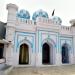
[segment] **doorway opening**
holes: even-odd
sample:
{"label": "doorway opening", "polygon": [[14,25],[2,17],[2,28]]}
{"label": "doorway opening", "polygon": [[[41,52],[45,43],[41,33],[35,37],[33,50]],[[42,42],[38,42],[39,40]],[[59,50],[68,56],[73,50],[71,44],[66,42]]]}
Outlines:
{"label": "doorway opening", "polygon": [[69,54],[68,45],[66,44],[65,43],[62,47],[62,63],[69,63]]}
{"label": "doorway opening", "polygon": [[19,64],[29,64],[29,48],[27,44],[22,44],[20,47],[19,60]]}
{"label": "doorway opening", "polygon": [[45,64],[50,64],[50,46],[46,43],[44,43],[42,49],[42,63]]}

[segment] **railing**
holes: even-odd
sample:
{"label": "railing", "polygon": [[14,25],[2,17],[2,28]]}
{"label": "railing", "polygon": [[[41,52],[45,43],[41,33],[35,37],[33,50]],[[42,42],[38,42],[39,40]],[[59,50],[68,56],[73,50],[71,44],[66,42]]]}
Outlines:
{"label": "railing", "polygon": [[36,25],[36,22],[28,19],[17,18],[16,20],[17,22],[15,23],[27,24],[32,25]]}
{"label": "railing", "polygon": [[38,23],[47,24],[45,25],[49,24],[47,25],[52,24],[54,24],[54,22],[50,19],[39,17],[35,20],[37,21],[30,20],[28,19],[16,18],[16,23],[27,24],[32,25],[36,25]]}
{"label": "railing", "polygon": [[66,31],[71,31],[71,27],[69,26],[61,26],[61,30]]}
{"label": "railing", "polygon": [[37,18],[37,22],[48,24],[53,24],[53,21],[50,19],[39,17]]}
{"label": "railing", "polygon": [[[32,20],[27,19],[29,20],[26,19],[18,18],[17,19],[16,21],[18,21],[15,23],[22,24],[35,25],[39,24],[37,23],[42,23],[38,25],[44,24],[42,25],[51,25],[49,24],[55,25],[53,21],[50,19],[39,17],[36,19],[36,22]],[[64,26],[60,25],[62,26],[59,25],[61,31],[71,32],[69,31],[71,31],[71,27],[69,26]]]}

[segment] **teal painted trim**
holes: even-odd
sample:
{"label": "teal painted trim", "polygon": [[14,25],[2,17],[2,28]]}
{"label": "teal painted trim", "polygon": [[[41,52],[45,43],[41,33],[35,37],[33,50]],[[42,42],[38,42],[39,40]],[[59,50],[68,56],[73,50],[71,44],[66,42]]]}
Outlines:
{"label": "teal painted trim", "polygon": [[60,39],[59,35],[61,34],[58,34],[58,46],[57,53],[59,53],[60,49]]}
{"label": "teal painted trim", "polygon": [[[41,31],[47,32],[51,35],[57,36],[55,37],[58,38],[58,34],[60,33],[56,32],[55,32],[47,30],[39,30],[39,32],[43,32]],[[57,49],[57,47],[58,43],[56,38],[56,45],[57,43],[56,48],[56,54],[58,52]],[[52,32],[51,34],[49,33]],[[53,33],[54,33],[54,34],[53,35]],[[41,35],[42,35],[42,34],[41,33]],[[41,38],[42,38],[42,37],[41,36]]]}
{"label": "teal painted trim", "polygon": [[[47,32],[59,33],[60,32],[50,31],[51,30],[47,28],[47,30],[38,29],[38,31],[42,31]],[[46,29],[46,28],[45,27],[45,29]]]}
{"label": "teal painted trim", "polygon": [[16,35],[15,39],[15,52],[17,52],[17,46],[18,38],[17,40],[18,36],[17,37],[16,32],[15,33],[15,37]]}
{"label": "teal painted trim", "polygon": [[[53,34],[53,35],[56,35],[56,37],[58,41],[56,42],[57,45],[56,46],[57,49],[56,49],[56,53],[61,52],[61,45],[60,42],[62,41],[60,39],[63,38],[63,36],[61,37],[60,34],[58,32],[53,32],[54,31],[38,30],[39,32],[44,31],[44,32],[52,32],[52,33],[56,33],[56,34]],[[73,38],[71,36],[65,37],[64,38],[68,39],[68,38]],[[50,33],[49,33],[50,34]],[[42,35],[42,34],[41,35]],[[52,35],[52,34],[51,34]],[[40,38],[40,37],[39,37]],[[42,38],[42,37],[41,38]]]}
{"label": "teal painted trim", "polygon": [[16,51],[17,53],[17,49],[18,43],[17,45],[18,42],[18,38],[17,40],[18,36],[16,34]]}
{"label": "teal painted trim", "polygon": [[[21,34],[21,32],[24,36],[24,34],[29,34],[27,35],[32,34],[30,35],[34,34],[35,36],[35,33],[25,32],[23,32],[16,31],[16,34]],[[17,51],[17,47],[16,48],[16,53]],[[16,42],[19,40],[17,39],[16,38],[17,41]],[[15,44],[17,45],[17,43]],[[17,38],[18,38],[18,37],[17,36]]]}
{"label": "teal painted trim", "polygon": [[[32,37],[33,41],[32,39],[33,43],[31,43],[32,51],[33,53],[34,51],[34,47],[32,46],[36,46],[34,44],[34,37],[33,36],[29,36]],[[20,42],[18,40],[17,45],[19,45]],[[18,35],[18,37],[21,36],[25,36],[23,35]],[[27,36],[29,35],[24,35]],[[18,39],[18,38],[17,37],[17,39]],[[18,47],[19,46],[17,46],[17,47]]]}
{"label": "teal painted trim", "polygon": [[[60,34],[58,33],[58,35],[57,34],[53,34],[53,35],[56,35],[56,37],[58,41],[56,42],[57,43],[57,47],[56,48],[58,49],[56,50],[57,52],[56,53],[61,52],[61,43],[60,42],[62,41],[60,39],[63,38],[63,37],[60,37]],[[51,32],[51,31],[44,31],[44,30],[39,30],[39,32],[44,31],[44,32]],[[72,37],[64,37],[65,40],[69,38],[70,40]],[[38,38],[42,38],[42,37],[38,37]],[[41,36],[43,35],[41,34]],[[65,38],[67,38],[65,39]],[[42,48],[41,49],[42,50]],[[57,32],[56,32],[57,33]],[[50,33],[49,33],[50,34]],[[39,34],[38,35],[39,35]],[[51,35],[52,35],[52,34]],[[39,40],[38,41],[39,41]],[[41,41],[40,41],[41,42]]]}
{"label": "teal painted trim", "polygon": [[16,31],[16,33],[22,33],[33,34],[35,35],[34,31],[33,33],[31,32],[24,32]]}
{"label": "teal painted trim", "polygon": [[40,33],[41,37],[40,35],[40,52],[42,52],[42,45],[41,47],[42,43],[42,33]]}
{"label": "teal painted trim", "polygon": [[72,51],[71,49],[71,54],[73,51],[73,47],[72,42],[73,44],[73,38],[69,38],[68,36],[68,38],[64,37],[61,37],[60,40],[60,53],[62,51],[62,47],[61,42],[62,40],[67,41],[66,43],[69,44],[67,42],[70,41],[71,45],[70,44]]}
{"label": "teal painted trim", "polygon": [[35,41],[33,42],[35,42],[35,46],[32,47],[35,47],[35,50],[34,50],[36,54],[36,49],[37,51],[36,46],[36,33],[34,39],[35,37]]}
{"label": "teal painted trim", "polygon": [[58,53],[59,49],[58,51],[59,47],[58,49],[59,46],[59,43],[58,36],[56,36],[56,45],[55,49],[56,47],[56,53]]}
{"label": "teal painted trim", "polygon": [[[33,32],[33,34],[28,32],[22,32],[18,33],[20,32],[15,32],[15,49],[17,53],[17,49],[19,44],[18,40],[18,36],[28,36],[29,35],[30,37],[30,33],[32,36],[31,36],[33,40],[32,39],[33,43],[32,48],[32,52],[35,52],[35,42],[34,44],[35,40],[35,34]],[[22,33],[24,34],[21,34]]]}
{"label": "teal painted trim", "polygon": [[17,38],[16,33],[15,31],[14,42],[14,53],[16,51],[17,45]]}
{"label": "teal painted trim", "polygon": [[[28,40],[26,38],[26,40],[31,46],[31,48],[33,48],[33,44]],[[18,48],[19,46],[22,41],[19,42],[19,40],[17,46]],[[34,42],[34,41],[33,40],[33,42]]]}
{"label": "teal painted trim", "polygon": [[[42,43],[42,31],[47,32],[50,34],[50,32],[52,31],[49,31],[39,30],[37,31],[41,33],[40,37],[38,37],[38,39],[39,42]],[[53,33],[55,32],[51,33],[51,35],[57,36],[56,37],[56,45],[57,43],[58,44],[57,40],[58,36],[58,33],[56,31],[54,35]],[[39,45],[39,49],[41,53],[42,51],[42,45],[43,44]],[[56,52],[58,52],[57,49],[58,51],[57,44],[56,46]],[[39,40],[40,39],[41,37],[41,40]],[[39,34],[38,33],[38,35],[39,35]]]}
{"label": "teal painted trim", "polygon": [[39,30],[38,33],[38,51],[36,52],[39,52]]}
{"label": "teal painted trim", "polygon": [[66,35],[60,35],[60,37],[67,38],[72,38],[74,37],[70,35],[64,36]]}
{"label": "teal painted trim", "polygon": [[73,51],[73,56],[74,54],[74,48],[73,39],[72,37],[72,41]]}
{"label": "teal painted trim", "polygon": [[32,37],[32,53],[35,53],[36,48],[35,50],[35,48],[36,44],[35,41],[35,37]]}
{"label": "teal painted trim", "polygon": [[39,33],[39,41],[38,39],[39,43],[38,44],[39,48],[38,52],[41,52],[41,47],[42,49],[41,44],[41,39],[42,41],[41,36],[42,36],[40,32]]}

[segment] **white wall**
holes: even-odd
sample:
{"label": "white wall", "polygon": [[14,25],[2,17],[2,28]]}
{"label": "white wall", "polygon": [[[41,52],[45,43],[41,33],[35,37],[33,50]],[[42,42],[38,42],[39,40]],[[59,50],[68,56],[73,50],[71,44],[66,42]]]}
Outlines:
{"label": "white wall", "polygon": [[[53,53],[54,51],[53,58],[53,64],[55,65],[59,65],[63,64],[61,62],[61,51],[62,41],[64,44],[65,42],[65,41],[63,42],[63,40],[69,39],[67,41],[67,43],[71,45],[71,49],[70,52],[70,57],[69,59],[71,64],[75,62],[74,61],[75,53],[74,54],[73,56],[73,51],[75,52],[75,48],[73,49],[74,46],[72,46],[73,45],[75,45],[75,41],[74,37],[75,35],[71,34],[74,33],[71,29],[71,27],[67,27],[58,25],[55,25],[51,20],[51,19],[38,18],[35,25],[34,21],[30,20],[27,20],[27,23],[25,20],[16,18],[16,13],[18,9],[18,7],[17,6],[12,4],[8,4],[7,6],[8,12],[7,22],[6,33],[6,39],[9,43],[10,42],[7,48],[6,49],[6,63],[12,65],[20,65],[18,64],[19,58],[19,47],[22,42],[25,43],[29,44],[30,60],[30,61],[29,65],[36,66],[34,65],[39,66],[43,65],[42,64],[42,45],[44,40],[47,39],[47,42],[50,42],[53,46]],[[51,41],[52,39],[52,43]],[[69,42],[70,41],[72,42]]]}

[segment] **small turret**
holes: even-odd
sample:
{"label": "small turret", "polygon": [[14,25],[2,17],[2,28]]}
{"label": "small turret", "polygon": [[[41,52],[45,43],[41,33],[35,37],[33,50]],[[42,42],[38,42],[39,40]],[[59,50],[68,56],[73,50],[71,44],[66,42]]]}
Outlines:
{"label": "small turret", "polygon": [[71,26],[75,26],[75,19],[73,19],[71,20],[70,21]]}
{"label": "small turret", "polygon": [[[15,27],[16,19],[16,15],[18,8],[15,4],[10,4],[12,3],[8,4],[7,5],[8,15],[7,20],[6,33],[6,39],[9,43],[7,47],[6,45],[6,64],[12,65],[13,58],[12,55],[14,49],[13,45],[14,47],[14,41]],[[12,60],[11,61],[11,59],[12,59]]]}

